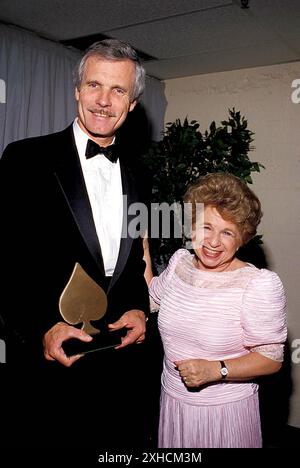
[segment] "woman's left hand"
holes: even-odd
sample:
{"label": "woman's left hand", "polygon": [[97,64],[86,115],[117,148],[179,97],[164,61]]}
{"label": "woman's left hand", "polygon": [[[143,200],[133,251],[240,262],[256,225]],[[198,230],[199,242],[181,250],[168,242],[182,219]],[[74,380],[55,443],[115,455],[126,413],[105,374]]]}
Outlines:
{"label": "woman's left hand", "polygon": [[220,363],[217,361],[210,361],[202,359],[192,359],[179,361],[174,362],[184,383],[188,387],[198,387],[205,384],[219,380],[221,379],[220,370]]}

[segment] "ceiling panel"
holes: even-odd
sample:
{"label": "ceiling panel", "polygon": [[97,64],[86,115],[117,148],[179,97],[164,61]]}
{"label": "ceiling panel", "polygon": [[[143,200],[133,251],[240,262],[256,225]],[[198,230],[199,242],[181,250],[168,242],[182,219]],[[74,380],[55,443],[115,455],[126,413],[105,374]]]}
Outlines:
{"label": "ceiling panel", "polygon": [[209,8],[215,9],[223,5],[231,4],[232,0],[83,0],[8,0],[0,0],[0,19],[36,31],[49,37],[61,40],[99,33],[109,29],[122,27],[154,20],[165,17],[184,14]]}
{"label": "ceiling panel", "polygon": [[135,44],[137,48],[147,53],[159,58],[167,58],[194,55],[202,51],[208,51],[235,47],[240,46],[245,47],[272,39],[276,39],[276,35],[271,31],[266,31],[264,27],[256,22],[252,15],[249,15],[248,10],[243,10],[233,5],[227,5],[229,6],[218,9],[199,12],[171,18],[149,23],[116,30],[105,30],[106,34]]}
{"label": "ceiling panel", "polygon": [[148,75],[163,79],[169,79],[208,73],[263,66],[298,60],[299,58],[284,45],[274,41],[264,44],[264,48],[255,45],[242,48],[227,50],[221,50],[209,53],[202,53],[198,55],[186,57],[182,57],[144,63]]}
{"label": "ceiling panel", "polygon": [[0,21],[14,24],[56,41],[69,40],[68,44],[82,49],[104,36],[114,37],[128,41],[138,50],[156,59],[144,63],[149,74],[160,79],[167,79],[217,71],[265,65],[300,60],[300,0],[248,0],[249,8],[245,9],[241,8],[241,0],[45,0],[0,0]]}
{"label": "ceiling panel", "polygon": [[294,34],[299,32],[300,22],[300,0],[251,0],[251,8],[248,9],[249,14],[253,15],[256,21],[266,28],[283,35],[288,34]]}
{"label": "ceiling panel", "polygon": [[293,50],[297,55],[299,59],[300,57],[300,31],[299,31],[295,34],[286,34],[283,39],[285,44],[289,46],[290,50]]}

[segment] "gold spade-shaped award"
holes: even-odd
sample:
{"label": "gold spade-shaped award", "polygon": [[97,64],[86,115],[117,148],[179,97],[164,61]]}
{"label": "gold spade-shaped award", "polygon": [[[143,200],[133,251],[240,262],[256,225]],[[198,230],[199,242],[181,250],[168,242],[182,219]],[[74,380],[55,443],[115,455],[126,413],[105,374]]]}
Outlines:
{"label": "gold spade-shaped award", "polygon": [[59,308],[61,315],[66,322],[72,325],[77,325],[82,323],[81,329],[93,336],[101,331],[90,324],[92,319],[93,321],[101,319],[105,314],[107,309],[107,297],[104,291],[84,270],[79,263],[76,263],[74,269],[68,282],[59,299]]}

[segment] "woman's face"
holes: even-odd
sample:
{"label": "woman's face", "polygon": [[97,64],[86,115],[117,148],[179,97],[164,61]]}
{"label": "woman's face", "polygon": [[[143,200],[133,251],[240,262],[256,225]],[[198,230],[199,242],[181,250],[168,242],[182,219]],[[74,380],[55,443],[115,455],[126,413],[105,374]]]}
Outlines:
{"label": "woman's face", "polygon": [[[224,220],[217,210],[216,208],[209,206],[204,209],[204,216],[203,223],[197,227],[197,236],[198,238],[197,245],[194,244],[194,248],[197,258],[197,265],[199,269],[218,271],[222,271],[230,269],[232,262],[235,257],[235,253],[242,244],[242,238],[237,226],[232,222]],[[201,233],[199,236],[199,228]]]}

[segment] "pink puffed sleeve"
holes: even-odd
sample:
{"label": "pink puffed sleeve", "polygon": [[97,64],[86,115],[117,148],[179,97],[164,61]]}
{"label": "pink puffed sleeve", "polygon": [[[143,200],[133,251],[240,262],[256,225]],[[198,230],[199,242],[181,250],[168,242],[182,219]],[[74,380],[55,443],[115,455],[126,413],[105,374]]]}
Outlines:
{"label": "pink puffed sleeve", "polygon": [[[250,281],[245,291],[243,299],[243,307],[241,321],[243,332],[243,342],[244,346],[249,348],[272,344],[283,344],[287,338],[286,315],[286,298],[284,289],[281,281],[277,274],[268,270],[262,269]],[[260,348],[257,348],[258,353]]]}
{"label": "pink puffed sleeve", "polygon": [[151,303],[153,304],[153,302],[159,306],[164,293],[166,287],[173,275],[177,264],[181,257],[188,252],[184,249],[178,249],[173,255],[169,261],[168,265],[164,271],[160,275],[153,278],[150,283],[149,288],[150,300],[152,299]]}

